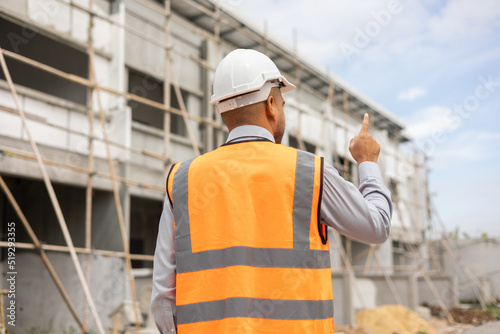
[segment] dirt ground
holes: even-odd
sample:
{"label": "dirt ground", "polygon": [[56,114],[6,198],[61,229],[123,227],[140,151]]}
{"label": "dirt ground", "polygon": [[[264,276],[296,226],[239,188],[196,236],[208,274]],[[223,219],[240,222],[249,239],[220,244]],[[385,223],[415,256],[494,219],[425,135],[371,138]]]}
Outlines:
{"label": "dirt ground", "polygon": [[473,327],[473,325],[467,324],[451,324],[445,319],[437,317],[432,317],[428,322],[438,333],[447,334],[462,334],[464,330]]}
{"label": "dirt ground", "polygon": [[[497,319],[490,313],[481,309],[463,308],[451,308],[450,312],[453,318],[457,323],[466,324],[471,324],[476,326],[481,325],[487,322],[497,321]],[[445,317],[444,313],[439,306],[431,306],[430,309],[432,315],[441,318]]]}
{"label": "dirt ground", "polygon": [[495,321],[497,322],[489,322],[483,325],[478,327],[474,327],[467,329],[462,333],[460,334],[496,334],[500,333],[500,321]]}

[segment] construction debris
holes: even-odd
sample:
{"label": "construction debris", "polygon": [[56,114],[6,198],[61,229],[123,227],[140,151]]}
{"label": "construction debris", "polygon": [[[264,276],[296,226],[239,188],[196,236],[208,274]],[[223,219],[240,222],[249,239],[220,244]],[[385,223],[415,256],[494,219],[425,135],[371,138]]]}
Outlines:
{"label": "construction debris", "polygon": [[[465,324],[471,324],[477,326],[485,323],[493,321],[498,320],[497,318],[487,311],[481,309],[477,309],[463,308],[455,307],[450,310],[450,314],[451,314],[455,322]],[[423,305],[430,308],[432,316],[440,318],[444,318],[445,316],[442,308],[436,305],[428,306],[430,305]]]}
{"label": "construction debris", "polygon": [[469,324],[476,325],[481,325],[487,322],[491,322],[497,320],[493,315],[488,312],[481,309],[470,309],[458,308],[454,308],[450,311],[455,321],[459,323]]}
{"label": "construction debris", "polygon": [[369,329],[375,334],[392,334],[396,333],[401,334],[414,334],[418,333],[433,334],[438,334],[438,332],[431,327],[429,323],[416,314],[416,313],[405,307],[400,305],[385,305],[373,309],[369,309],[361,311],[356,314],[356,323],[360,326]]}

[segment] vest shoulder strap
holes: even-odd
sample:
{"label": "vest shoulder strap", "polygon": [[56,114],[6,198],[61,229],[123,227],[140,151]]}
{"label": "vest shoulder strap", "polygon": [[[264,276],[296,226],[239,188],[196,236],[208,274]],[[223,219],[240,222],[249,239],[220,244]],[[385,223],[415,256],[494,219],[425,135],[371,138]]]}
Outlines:
{"label": "vest shoulder strap", "polygon": [[173,177],[175,173],[175,171],[179,168],[180,164],[181,163],[176,163],[171,166],[169,171],[167,175],[166,182],[166,194],[171,206],[172,208],[173,206],[172,189],[173,181]]}

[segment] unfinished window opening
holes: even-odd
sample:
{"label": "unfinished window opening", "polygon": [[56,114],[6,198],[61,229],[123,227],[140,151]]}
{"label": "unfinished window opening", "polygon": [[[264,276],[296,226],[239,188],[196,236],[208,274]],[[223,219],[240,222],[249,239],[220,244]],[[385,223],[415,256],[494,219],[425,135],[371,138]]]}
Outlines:
{"label": "unfinished window opening", "polygon": [[[158,226],[163,207],[163,203],[161,201],[131,196],[130,217],[130,250],[131,254],[140,254],[153,255],[156,247],[156,239],[158,231]],[[153,264],[153,261],[137,260],[132,260],[132,268],[152,268]]]}
{"label": "unfinished window opening", "polygon": [[[289,135],[289,146],[292,147],[299,149],[299,142],[297,138],[298,137],[292,136],[294,135]],[[313,144],[304,140],[303,141],[305,148],[305,150],[309,152],[314,154],[316,150],[316,146]]]}
{"label": "unfinished window opening", "polygon": [[[5,49],[55,68],[64,72],[87,78],[88,76],[88,57],[86,53],[36,32],[25,26],[21,26],[5,19],[0,17],[0,31],[8,32],[0,35],[0,45]],[[11,58],[6,57],[6,62],[14,83],[26,87],[83,105],[87,104],[87,87],[78,84]],[[0,70],[0,79],[5,80],[4,72]]]}
{"label": "unfinished window opening", "polygon": [[[17,202],[40,241],[47,244],[65,246],[67,245],[63,235],[52,204],[47,193],[44,183],[39,180],[2,175]],[[119,225],[112,192],[94,189],[92,200],[92,222],[91,247],[95,249],[118,251],[123,251],[123,246],[119,231]],[[85,247],[85,210],[86,188],[63,184],[53,183],[54,189],[75,247]],[[3,221],[16,221],[16,242],[22,242],[31,243],[32,241],[22,226],[16,213],[4,193],[0,191],[0,216]],[[6,226],[2,223],[2,240],[6,241]]]}
{"label": "unfinished window opening", "polygon": [[[162,104],[164,103],[164,89],[163,82],[156,79],[149,75],[136,71],[130,69],[128,73],[128,92]],[[128,104],[132,110],[132,120],[136,122],[162,130],[164,129],[164,110],[135,101],[129,100]],[[170,124],[170,129],[171,133],[183,136],[187,136],[187,130],[182,116],[171,113]],[[175,89],[172,85],[170,89],[171,103],[172,108],[180,109],[180,104],[175,93]],[[188,109],[187,100],[189,94],[185,91],[181,89],[182,99]]]}
{"label": "unfinished window opening", "polygon": [[393,199],[394,200],[398,198],[398,182],[394,179],[391,178],[389,182],[389,188],[391,195],[391,196]]}
{"label": "unfinished window opening", "polygon": [[351,161],[347,160],[343,157],[339,156],[338,155],[336,161],[334,156],[334,166],[338,171],[340,175],[341,176],[347,180],[356,184],[358,183],[357,172],[357,165]]}
{"label": "unfinished window opening", "polygon": [[[41,181],[24,178],[7,176],[3,175],[3,178],[40,241],[48,244],[66,246],[66,244],[52,204],[47,193],[44,183]],[[78,187],[53,183],[53,186],[75,247],[85,247],[85,206],[81,204],[85,202],[85,189]],[[0,216],[4,222],[16,222],[16,242],[32,243],[32,241],[22,225],[15,211],[4,193],[0,191]],[[2,224],[2,240],[6,241],[6,224]]]}

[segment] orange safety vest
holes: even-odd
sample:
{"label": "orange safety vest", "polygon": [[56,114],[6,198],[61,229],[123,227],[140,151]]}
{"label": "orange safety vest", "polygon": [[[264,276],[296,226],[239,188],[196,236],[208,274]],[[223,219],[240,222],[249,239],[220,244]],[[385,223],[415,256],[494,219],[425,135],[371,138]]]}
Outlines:
{"label": "orange safety vest", "polygon": [[242,333],[333,333],[333,302],[330,259],[326,228],[320,221],[320,210],[323,176],[323,157],[267,141],[256,140],[224,145],[215,150],[188,161],[173,166],[167,179],[167,195],[172,204],[175,224],[176,280],[176,302],[178,333]]}

